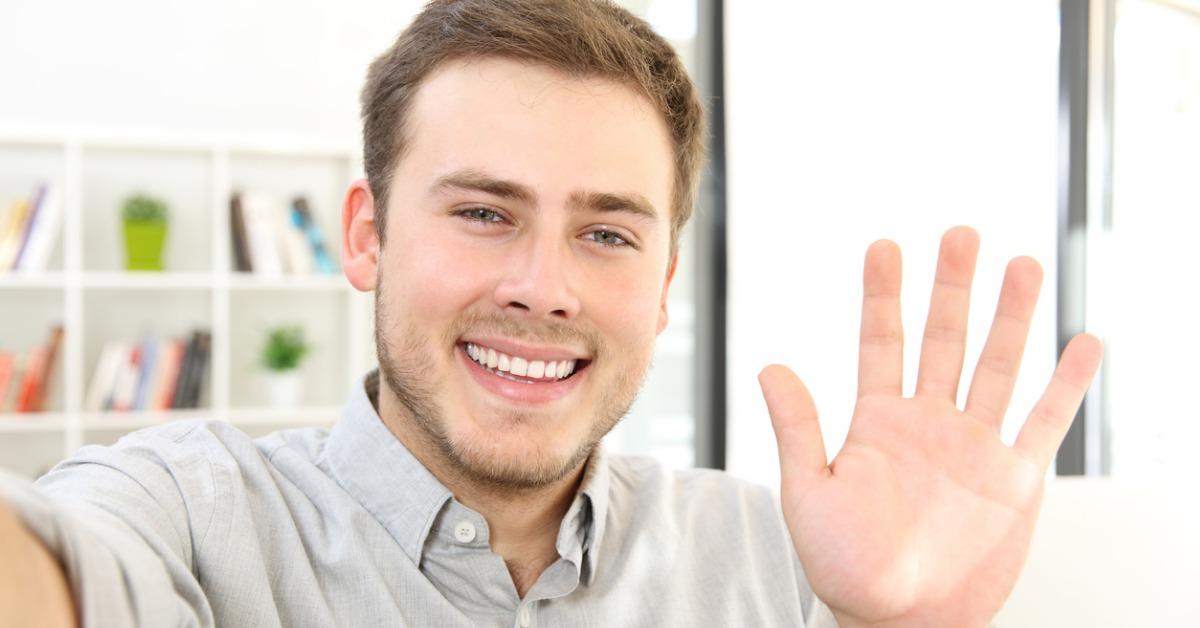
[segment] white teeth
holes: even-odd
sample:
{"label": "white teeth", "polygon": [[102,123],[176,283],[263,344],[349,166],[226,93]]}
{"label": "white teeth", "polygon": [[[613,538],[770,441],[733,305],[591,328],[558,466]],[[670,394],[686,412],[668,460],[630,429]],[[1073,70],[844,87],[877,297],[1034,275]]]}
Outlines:
{"label": "white teeth", "polygon": [[508,372],[514,375],[536,379],[545,379],[550,380],[561,379],[573,373],[577,364],[576,360],[545,361],[539,360],[529,360],[515,356],[510,356],[492,349],[476,345],[472,343],[466,343],[465,348],[466,352],[475,362],[487,368],[502,372]]}
{"label": "white teeth", "polygon": [[510,372],[514,375],[523,376],[527,376],[528,363],[525,359],[518,357],[512,357],[510,365]]}

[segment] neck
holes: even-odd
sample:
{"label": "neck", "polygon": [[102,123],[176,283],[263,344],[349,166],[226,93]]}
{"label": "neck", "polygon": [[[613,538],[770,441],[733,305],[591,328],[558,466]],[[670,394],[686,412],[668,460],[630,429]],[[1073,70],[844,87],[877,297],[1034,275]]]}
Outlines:
{"label": "neck", "polygon": [[463,505],[480,513],[488,523],[490,549],[504,559],[518,593],[522,598],[543,571],[558,559],[556,544],[559,527],[577,492],[586,463],[581,464],[560,480],[551,484],[534,488],[512,488],[478,481],[456,466],[415,422],[404,407],[385,385],[380,385],[376,408],[386,427]]}

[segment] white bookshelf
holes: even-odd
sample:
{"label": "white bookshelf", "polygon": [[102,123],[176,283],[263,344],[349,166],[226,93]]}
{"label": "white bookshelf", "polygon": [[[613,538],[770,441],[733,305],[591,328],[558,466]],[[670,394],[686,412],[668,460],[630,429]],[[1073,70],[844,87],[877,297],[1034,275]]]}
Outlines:
{"label": "white bookshelf", "polygon": [[[129,431],[184,418],[210,418],[229,422],[253,434],[285,427],[332,424],[349,389],[374,362],[370,295],[356,292],[339,272],[334,275],[265,277],[233,271],[228,201],[233,190],[253,190],[286,197],[306,195],[335,262],[340,244],[341,200],[347,184],[362,173],[356,146],[254,145],[218,144],[186,139],[86,137],[28,137],[0,135],[0,203],[28,195],[38,181],[49,181],[63,192],[63,227],[47,270],[34,273],[0,273],[0,347],[20,355],[44,341],[52,325],[61,320],[65,332],[44,414],[0,414],[0,466],[33,476],[87,443],[109,444]],[[127,413],[83,411],[86,391],[104,343],[113,339],[136,339],[149,332],[158,338],[182,336],[197,326],[212,332],[212,351],[199,409]],[[269,408],[256,361],[267,325],[302,324],[312,347],[302,367],[306,399],[293,409]],[[164,272],[125,272],[119,213],[122,200],[138,191],[166,200],[170,217]]]}

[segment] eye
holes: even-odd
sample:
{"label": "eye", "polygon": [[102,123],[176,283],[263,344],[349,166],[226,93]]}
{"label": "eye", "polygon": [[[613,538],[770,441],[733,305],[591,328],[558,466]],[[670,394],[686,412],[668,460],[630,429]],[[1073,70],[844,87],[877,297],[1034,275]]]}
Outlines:
{"label": "eye", "polygon": [[596,229],[585,234],[585,238],[606,247],[628,247],[636,249],[637,247],[620,233],[606,229]]}
{"label": "eye", "polygon": [[486,223],[500,223],[505,221],[504,217],[496,210],[483,207],[474,207],[465,209],[455,212],[455,215],[460,216],[471,222]]}

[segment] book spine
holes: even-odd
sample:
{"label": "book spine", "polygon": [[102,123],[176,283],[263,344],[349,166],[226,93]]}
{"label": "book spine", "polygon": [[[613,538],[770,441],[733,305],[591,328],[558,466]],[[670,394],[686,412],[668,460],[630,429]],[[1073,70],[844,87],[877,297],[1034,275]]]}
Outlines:
{"label": "book spine", "polygon": [[24,230],[29,209],[27,200],[23,199],[16,202],[10,211],[8,223],[0,232],[0,271],[12,270],[17,250],[20,245],[20,239]]}
{"label": "book spine", "polygon": [[138,381],[132,404],[134,410],[146,410],[146,400],[155,370],[158,350],[155,340],[151,337],[147,337],[143,341],[141,348],[142,361],[139,370]]}
{"label": "book spine", "polygon": [[53,383],[53,377],[64,334],[63,326],[59,325],[52,329],[49,340],[46,346],[46,357],[42,366],[42,371],[39,377],[41,383],[32,402],[32,411],[41,412],[45,410],[45,402]]}
{"label": "book spine", "polygon": [[165,343],[163,358],[164,362],[161,374],[158,393],[155,397],[153,409],[159,411],[171,409],[175,392],[176,384],[179,374],[184,352],[184,346],[182,342],[176,339],[170,339]]}
{"label": "book spine", "polygon": [[197,358],[196,336],[194,333],[186,344],[181,369],[177,378],[173,397],[171,407],[177,409],[186,408],[187,396],[187,390],[190,380],[193,376],[194,364]]}
{"label": "book spine", "polygon": [[27,362],[24,376],[16,399],[15,411],[19,413],[31,412],[33,401],[41,384],[40,377],[45,359],[45,347],[36,347],[30,352]]}
{"label": "book spine", "polygon": [[110,341],[105,345],[94,371],[85,402],[85,407],[88,411],[97,412],[105,410],[112,391],[117,370],[122,361],[122,357],[126,357],[120,344],[114,341]]}
{"label": "book spine", "polygon": [[231,196],[230,205],[230,222],[235,266],[235,270],[239,272],[253,272],[253,267],[249,255],[242,198],[240,194],[235,193]]}
{"label": "book spine", "polygon": [[54,185],[46,184],[37,215],[37,221],[30,236],[28,244],[17,263],[19,269],[25,271],[43,271],[49,266],[49,258],[60,233],[62,221],[61,197]]}
{"label": "book spine", "polygon": [[298,197],[293,201],[293,206],[300,214],[302,228],[311,247],[317,273],[328,274],[336,271],[331,258],[325,246],[322,232],[316,224],[305,197]]}
{"label": "book spine", "polygon": [[197,337],[197,348],[198,356],[188,398],[190,408],[199,408],[208,367],[211,350],[211,336],[210,332],[200,331]]}
{"label": "book spine", "polygon": [[283,274],[283,263],[274,215],[275,204],[272,199],[255,194],[246,193],[242,195],[242,206],[250,258],[254,273],[275,277]]}
{"label": "book spine", "polygon": [[112,407],[113,411],[125,412],[132,409],[140,372],[140,366],[142,359],[140,346],[135,344],[129,352],[129,358],[123,365],[113,395]]}
{"label": "book spine", "polygon": [[0,413],[5,412],[6,402],[8,395],[8,391],[12,382],[14,373],[14,357],[12,353],[7,351],[0,351]]}
{"label": "book spine", "polygon": [[302,275],[307,275],[312,273],[314,265],[310,248],[306,241],[305,235],[297,223],[298,214],[293,206],[284,207],[280,205],[276,225],[278,236],[282,245],[287,268],[291,274]]}
{"label": "book spine", "polygon": [[37,224],[43,218],[38,218],[42,213],[42,207],[45,199],[46,185],[39,185],[35,191],[29,202],[29,211],[11,265],[12,270],[21,268],[21,261],[26,252]]}

